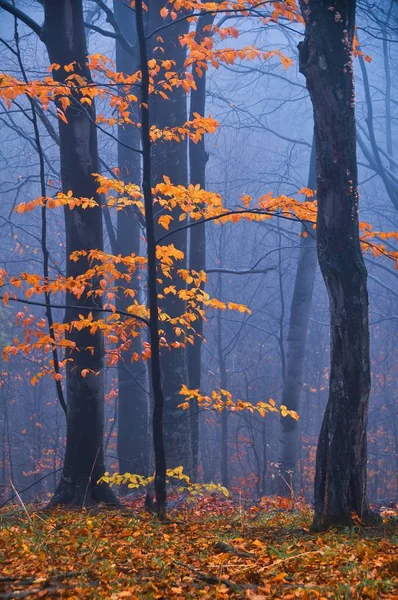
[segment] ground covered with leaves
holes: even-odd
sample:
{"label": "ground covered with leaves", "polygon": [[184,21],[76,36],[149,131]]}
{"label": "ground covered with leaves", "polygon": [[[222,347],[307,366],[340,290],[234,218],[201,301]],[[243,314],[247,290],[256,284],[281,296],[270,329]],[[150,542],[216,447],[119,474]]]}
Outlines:
{"label": "ground covered with leaves", "polygon": [[394,511],[385,511],[381,527],[314,534],[310,532],[311,512],[307,507],[284,508],[269,501],[250,507],[210,497],[196,500],[194,505],[177,505],[169,514],[169,522],[161,523],[152,515],[142,511],[142,498],[120,510],[71,511],[55,510],[50,512],[31,506],[24,508],[11,507],[0,512],[0,598],[86,598],[133,599],[248,598],[252,600],[267,598],[342,598],[398,598],[398,522]]}

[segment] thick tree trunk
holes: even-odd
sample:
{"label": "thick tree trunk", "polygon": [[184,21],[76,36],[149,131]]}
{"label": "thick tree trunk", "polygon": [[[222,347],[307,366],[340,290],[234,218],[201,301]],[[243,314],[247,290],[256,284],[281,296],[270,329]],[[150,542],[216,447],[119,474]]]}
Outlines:
{"label": "thick tree trunk", "polygon": [[300,70],[305,75],[314,110],[317,163],[317,178],[318,216],[317,221],[318,259],[329,295],[331,320],[331,360],[329,398],[318,442],[315,482],[315,511],[313,527],[317,529],[352,524],[352,511],[365,520],[371,515],[367,497],[367,447],[366,438],[370,377],[367,275],[360,247],[358,221],[358,201],[354,87],[352,57],[352,44],[355,22],[355,1],[335,0],[301,0],[301,6],[306,25],[305,41],[300,44]]}
{"label": "thick tree trunk", "polygon": [[[298,261],[294,289],[291,304],[289,327],[287,340],[286,367],[282,395],[282,403],[292,410],[299,412],[299,407],[304,375],[304,365],[307,335],[317,263],[315,231],[308,231],[308,226],[302,226]],[[290,497],[295,488],[295,479],[297,467],[299,431],[299,422],[289,417],[281,417],[280,422],[281,427],[279,447],[280,473],[278,481],[278,495]],[[316,175],[315,144],[313,143],[311,155],[308,182],[308,186],[311,190],[316,188]]]}
{"label": "thick tree trunk", "polygon": [[[73,362],[67,362],[66,382],[68,406],[66,451],[61,479],[52,500],[52,504],[87,505],[95,501],[110,503],[118,502],[112,491],[105,485],[96,483],[105,471],[103,445],[104,415],[103,338],[100,332],[91,335],[87,328],[80,331],[74,329],[67,335],[76,345],[76,350],[68,353]],[[65,193],[71,190],[76,197],[92,197],[99,201],[92,173],[98,172],[97,134],[95,124],[95,108],[85,105],[84,110],[77,95],[65,113],[69,124],[59,121],[62,188]],[[47,47],[51,62],[63,65],[75,62],[75,70],[90,81],[90,73],[86,65],[86,47],[81,0],[45,0],[45,16],[42,37]],[[76,277],[86,271],[89,265],[88,260],[84,258],[76,262],[70,260],[70,254],[76,250],[102,249],[103,243],[101,211],[100,207],[86,210],[76,207],[72,210],[65,208],[66,250],[66,276]],[[80,309],[66,309],[65,322],[79,320],[79,312],[88,315],[90,307],[102,306],[100,298],[89,297],[84,292],[80,298],[67,294],[67,304],[79,305]],[[54,72],[54,77],[62,83],[68,74],[62,68]],[[88,371],[86,378],[81,375],[83,369]]]}
{"label": "thick tree trunk", "polygon": [[[141,353],[141,342],[139,337],[133,338],[130,348],[122,354],[122,360],[118,366],[118,427],[117,450],[120,473],[131,472],[147,476],[148,467],[149,449],[148,430],[149,432],[146,368],[142,362],[131,362],[133,353]],[[125,125],[118,128],[118,163],[122,181],[138,184],[141,180],[141,165],[140,154],[128,148],[140,149],[140,131],[137,127]],[[124,256],[140,253],[140,225],[136,209],[131,206],[117,213],[117,251]],[[132,46],[136,45],[136,36],[134,14],[129,7],[119,0],[114,0],[113,7],[115,17],[121,31]],[[128,74],[136,72],[139,67],[138,47],[136,58],[127,52],[117,40],[116,45],[116,70]],[[121,292],[117,300],[117,309],[126,311],[132,299]],[[130,288],[136,290],[136,299],[138,300],[139,281],[135,273],[129,284]]]}
{"label": "thick tree trunk", "polygon": [[[182,402],[179,394],[182,384],[187,382],[186,352],[180,348],[162,351],[161,362],[163,377],[163,388],[165,405],[164,422],[164,430],[167,464],[169,468],[182,465],[186,473],[192,470],[190,423],[186,413],[176,407]],[[149,33],[166,24],[169,26],[151,37],[149,43],[154,47],[162,47],[165,51],[153,50],[153,57],[162,60],[166,58],[175,61],[173,68],[177,73],[182,73],[187,50],[179,44],[179,36],[188,32],[189,26],[188,20],[176,21],[176,25],[170,25],[172,19],[164,19],[159,14],[164,5],[164,0],[152,0],[149,4]],[[168,176],[173,184],[188,185],[188,169],[187,142],[160,141],[152,145],[152,185],[162,181],[164,175]],[[168,93],[169,98],[165,100],[159,95],[152,95],[150,101],[151,123],[162,129],[166,126],[171,127],[182,125],[187,121],[187,95],[181,86]],[[173,318],[185,313],[185,303],[170,293],[161,303],[161,309]],[[187,250],[187,234],[186,229],[170,237],[167,241],[186,254]],[[169,342],[176,338],[172,326],[165,325],[166,338]],[[181,288],[182,279],[176,274],[172,280],[167,280],[168,285],[176,285],[177,289]],[[175,217],[175,226],[178,225],[179,209],[174,212],[168,213]],[[186,259],[178,263],[177,268],[186,268]],[[158,233],[165,230],[157,228]],[[158,36],[163,40],[159,43]]]}
{"label": "thick tree trunk", "polygon": [[[197,336],[194,345],[188,344],[187,351],[188,379],[190,389],[198,389],[201,385],[201,350],[203,330],[203,320],[199,317],[194,326]],[[206,185],[206,167],[208,156],[205,147],[204,139],[196,143],[189,141],[190,184],[199,185],[203,190]],[[190,233],[189,258],[189,268],[198,271],[204,270],[206,266],[206,246],[205,223],[191,228]],[[201,77],[193,68],[196,89],[191,91],[190,114],[190,121],[194,116],[194,112],[204,116],[205,112],[206,90],[206,73],[204,69]],[[199,412],[198,407],[192,404],[190,408],[192,461],[192,477],[196,477],[199,455]],[[211,35],[207,28],[213,23],[215,15],[208,14],[199,18],[196,30],[196,39],[199,43],[205,35]]]}

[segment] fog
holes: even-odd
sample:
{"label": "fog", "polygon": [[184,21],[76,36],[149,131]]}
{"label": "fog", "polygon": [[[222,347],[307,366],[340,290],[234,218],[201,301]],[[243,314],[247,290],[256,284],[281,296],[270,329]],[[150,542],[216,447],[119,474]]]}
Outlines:
{"label": "fog", "polygon": [[[271,218],[256,221],[206,222],[206,292],[221,301],[246,305],[251,311],[206,309],[201,348],[201,390],[205,395],[218,388],[229,390],[233,398],[254,404],[274,399],[279,407],[293,367],[289,362],[291,324],[298,310],[293,301],[300,256],[304,256],[303,268],[316,254],[316,231],[310,224],[303,233],[301,222],[280,212]],[[255,201],[268,193],[306,200],[300,190],[311,186],[311,154],[313,143],[313,111],[304,76],[299,72],[298,43],[303,40],[303,25],[283,18],[278,23],[243,17],[229,19],[221,26],[238,28],[240,36],[217,42],[217,48],[253,46],[264,52],[277,49],[293,61],[287,70],[277,57],[208,66],[205,115],[212,115],[220,124],[216,133],[206,136],[206,190],[221,194],[225,208],[240,210],[243,196],[250,195]],[[195,409],[200,424],[196,481],[221,483],[247,502],[274,495],[292,495],[313,501],[316,445],[328,397],[330,365],[330,330],[329,301],[320,269],[316,267],[312,296],[304,304],[310,309],[305,341],[297,423],[284,430],[284,417],[271,412],[262,417],[257,412]],[[357,9],[357,35],[364,56],[354,56],[360,220],[379,232],[398,232],[398,7],[395,2],[362,0]],[[63,463],[66,435],[65,416],[60,406],[47,350],[35,350],[0,359],[0,505],[19,490],[24,501],[49,500],[58,482]],[[373,241],[384,246],[385,256],[373,246],[363,247],[368,276],[372,385],[368,421],[368,493],[371,501],[382,504],[396,500],[398,492],[398,415],[397,410],[398,282],[396,237]],[[4,99],[0,101],[0,265],[11,278],[24,273],[43,273],[42,217],[39,209],[19,215],[15,206],[41,196],[40,162],[28,98],[20,97],[8,107]],[[148,363],[121,362],[104,366],[105,389],[104,448],[106,471],[119,473],[122,463],[132,473],[151,474],[154,470],[151,425],[153,395],[147,371]],[[45,111],[35,99],[48,195],[55,195],[61,187],[57,113],[52,102]],[[42,295],[22,296],[22,301],[0,305],[0,342],[3,349],[23,341],[22,320],[32,318],[32,323],[46,318],[44,307],[31,305],[28,300],[44,301]],[[47,210],[47,242],[50,280],[66,273],[66,240],[63,208]],[[49,61],[45,46],[25,23],[18,22],[19,50],[28,80],[47,77]],[[84,2],[85,21],[98,29],[85,29],[89,54],[100,53],[116,60],[115,39],[97,32],[113,30],[95,1]],[[17,57],[13,15],[0,7],[0,71],[23,80]],[[118,165],[117,126],[102,125],[97,131],[101,173],[109,177]],[[130,379],[131,422],[120,420],[118,370],[124,369]],[[109,209],[110,221],[104,224],[104,251],[114,254],[110,237],[118,232],[117,212]],[[45,16],[39,2],[18,0],[15,5],[41,25]],[[65,295],[60,291],[53,295],[53,320],[63,323]],[[284,444],[295,444],[298,439],[294,468],[281,466]],[[131,446],[126,457],[118,440],[124,427],[130,427]],[[146,302],[147,287],[144,276],[137,282],[136,300]],[[96,112],[110,116],[109,100],[96,97]],[[181,375],[164,367],[161,374],[166,387]],[[165,359],[171,365],[170,353],[179,353],[186,370],[186,348],[169,349]],[[178,416],[180,429],[193,424],[190,412]],[[31,386],[31,381],[43,368],[49,372]],[[145,231],[139,233],[141,252],[145,254]],[[141,344],[148,340],[146,331],[139,329]],[[173,164],[173,150],[161,149]],[[187,464],[185,455],[173,465]],[[194,228],[188,229],[188,247]],[[140,392],[140,405],[134,402]]]}

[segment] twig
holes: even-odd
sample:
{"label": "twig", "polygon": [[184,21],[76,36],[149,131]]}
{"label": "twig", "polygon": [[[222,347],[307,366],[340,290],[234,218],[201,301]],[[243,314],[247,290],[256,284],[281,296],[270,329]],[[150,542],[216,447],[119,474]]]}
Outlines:
{"label": "twig", "polygon": [[198,571],[192,567],[181,562],[173,559],[173,563],[187,569],[195,574],[196,579],[209,583],[217,585],[222,584],[234,591],[240,591],[243,589],[256,589],[257,586],[253,586],[246,584],[237,584],[227,579],[223,578],[216,577],[211,575],[205,574]]}
{"label": "twig", "polygon": [[22,499],[14,485],[12,480],[10,476],[10,482],[12,489],[13,489],[18,500],[22,506],[28,518],[30,524],[33,530],[33,522],[31,517],[28,511],[27,510],[25,505]]}
{"label": "twig", "polygon": [[322,554],[325,552],[322,550],[318,550],[314,551],[311,551],[305,552],[292,556],[286,557],[288,558],[279,559],[268,565],[263,568],[268,569],[269,569],[282,563],[299,558],[306,555],[317,554]]}
{"label": "twig", "polygon": [[256,556],[255,554],[248,552],[239,550],[221,541],[219,541],[213,546],[217,549],[223,552],[233,554],[240,557],[248,557],[255,558]]}
{"label": "twig", "polygon": [[100,447],[98,447],[95,458],[93,462],[89,477],[87,483],[85,492],[83,500],[83,509],[85,506],[85,504],[88,492],[92,477],[96,462],[97,462],[98,455],[100,451]]}
{"label": "twig", "polygon": [[[62,468],[60,468],[47,474],[43,476],[39,479],[27,487],[19,491],[20,495],[21,494],[30,489],[36,485],[44,479],[62,470]],[[4,507],[12,500],[16,497],[18,493],[19,492],[15,493],[0,505],[0,509]]]}
{"label": "twig", "polygon": [[61,586],[55,586],[44,587],[46,588],[41,587],[31,588],[26,590],[9,592],[8,593],[0,594],[0,600],[10,600],[24,598],[32,598],[34,595],[45,592],[45,593],[48,598],[48,594],[62,591],[63,590],[72,589],[76,586],[71,585]]}
{"label": "twig", "polygon": [[73,571],[66,571],[68,572],[57,573],[53,575],[48,575],[47,577],[27,578],[22,579],[17,577],[13,577],[9,576],[5,577],[0,577],[0,583],[13,583],[17,585],[31,585],[41,583],[48,583],[52,581],[74,578],[82,575],[86,575],[88,573],[85,571],[81,571],[77,572]]}

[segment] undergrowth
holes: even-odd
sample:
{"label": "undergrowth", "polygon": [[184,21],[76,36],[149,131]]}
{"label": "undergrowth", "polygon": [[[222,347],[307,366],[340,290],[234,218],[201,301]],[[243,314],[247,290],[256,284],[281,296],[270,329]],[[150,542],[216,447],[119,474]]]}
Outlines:
{"label": "undergrowth", "polygon": [[279,509],[268,503],[244,508],[228,500],[209,497],[196,500],[192,505],[180,505],[169,513],[169,520],[162,524],[154,516],[142,511],[142,498],[118,510],[46,511],[34,506],[6,508],[0,512],[0,598],[107,598],[113,600],[125,598],[134,600],[210,598],[248,598],[254,600],[269,598],[320,598],[345,599],[368,598],[398,598],[397,521],[393,514],[386,515],[382,526],[375,528],[331,531],[321,535],[310,533],[311,512],[305,505],[295,509]]}

